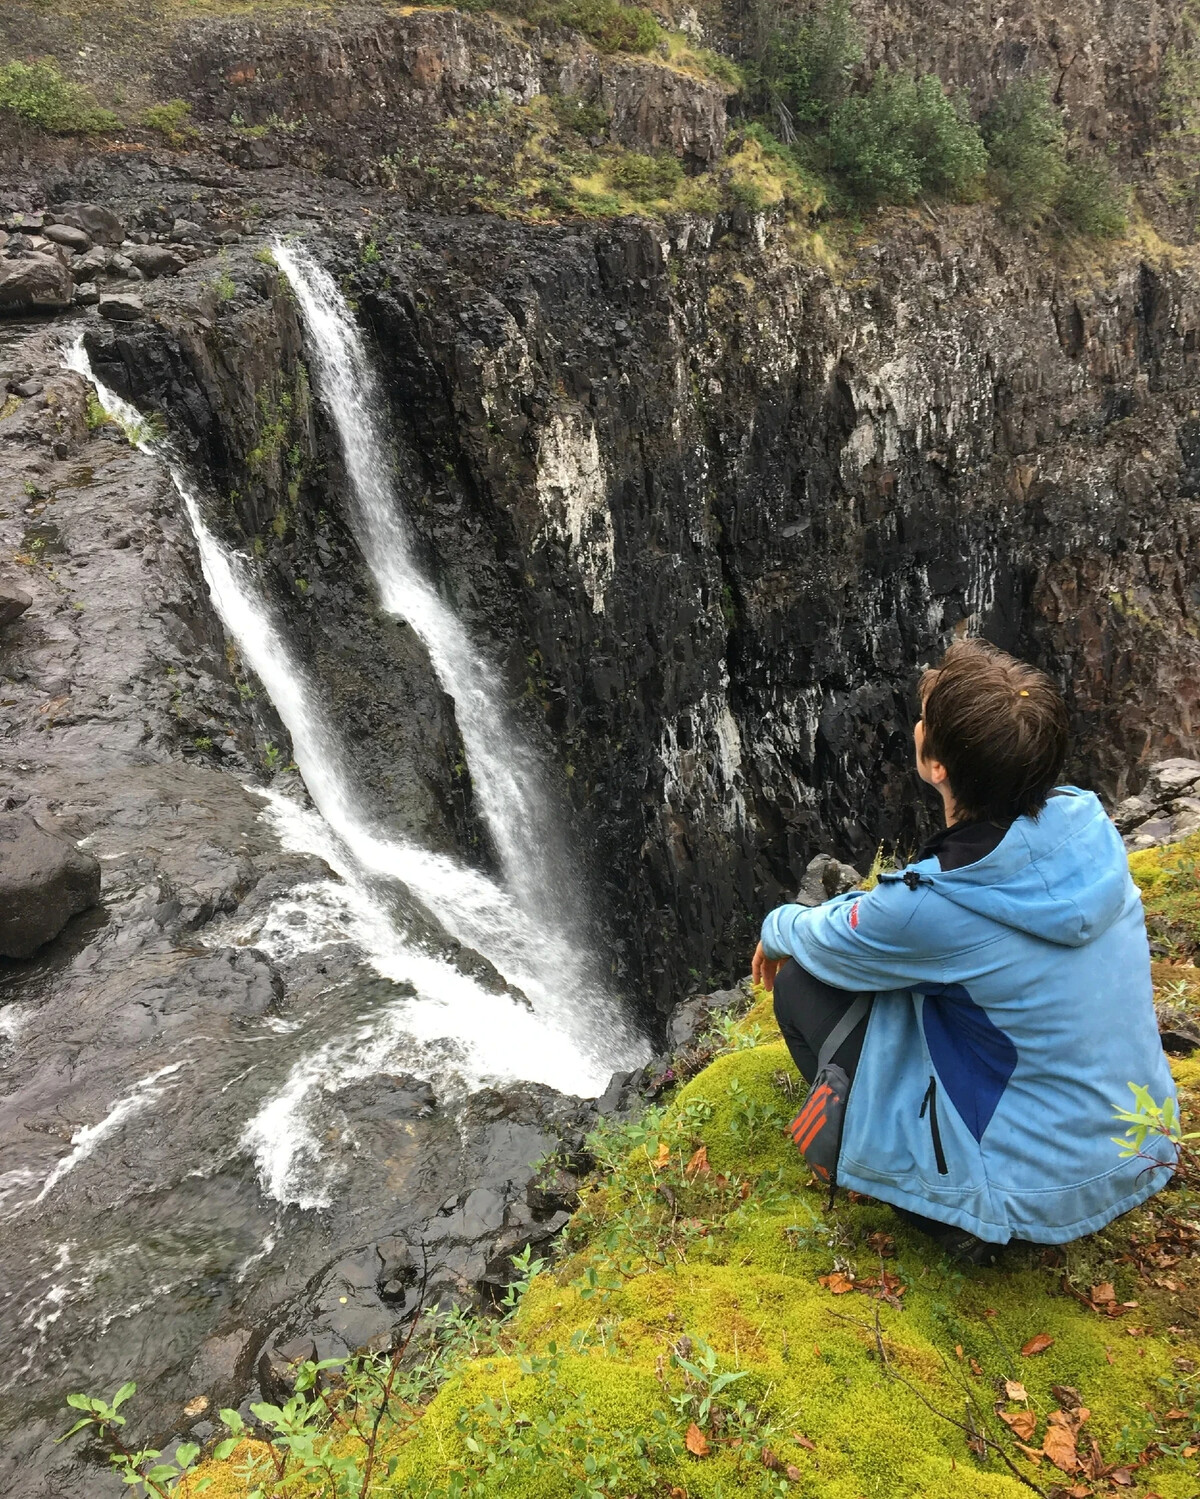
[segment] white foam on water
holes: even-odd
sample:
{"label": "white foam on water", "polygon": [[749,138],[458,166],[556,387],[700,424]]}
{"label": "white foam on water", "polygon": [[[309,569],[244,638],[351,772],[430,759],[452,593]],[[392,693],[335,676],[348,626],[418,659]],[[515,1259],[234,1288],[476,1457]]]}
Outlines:
{"label": "white foam on water", "polygon": [[180,1071],[188,1063],[180,1062],[170,1064],[137,1081],[131,1090],[112,1104],[105,1116],[94,1125],[83,1126],[71,1135],[72,1150],[55,1165],[32,1203],[41,1202],[64,1177],[90,1156],[101,1142],[120,1129],[128,1119],[144,1110],[161,1097],[170,1085],[162,1081]]}

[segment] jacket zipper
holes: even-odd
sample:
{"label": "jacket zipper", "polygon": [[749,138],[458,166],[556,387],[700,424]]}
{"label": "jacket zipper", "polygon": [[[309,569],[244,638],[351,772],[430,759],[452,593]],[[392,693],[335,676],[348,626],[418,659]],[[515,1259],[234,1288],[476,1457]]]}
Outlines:
{"label": "jacket zipper", "polygon": [[924,1118],[928,1109],[932,1140],[937,1170],[940,1175],[948,1175],[948,1167],[943,1148],[937,1114],[937,1093],[935,1076],[931,1074],[928,1087],[921,1106],[919,1118]]}

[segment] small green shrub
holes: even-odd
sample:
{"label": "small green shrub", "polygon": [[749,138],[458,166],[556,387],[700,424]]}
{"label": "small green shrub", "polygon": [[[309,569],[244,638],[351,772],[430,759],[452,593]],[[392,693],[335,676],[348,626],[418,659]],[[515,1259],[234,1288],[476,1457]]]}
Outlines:
{"label": "small green shrub", "polygon": [[551,108],[557,122],[564,128],[573,130],[588,138],[604,135],[608,131],[609,113],[601,105],[589,103],[574,95],[557,94],[551,97]]}
{"label": "small green shrub", "polygon": [[1081,156],[1070,160],[1056,206],[1056,217],[1060,223],[1092,238],[1116,238],[1124,233],[1128,225],[1128,189],[1119,182],[1108,162],[1098,156]]}
{"label": "small green shrub", "polygon": [[988,185],[995,194],[1001,214],[1012,221],[1036,225],[1051,218],[1058,226],[1095,238],[1119,236],[1127,226],[1128,193],[1102,157],[1080,153],[1071,156],[1061,112],[1052,99],[1048,79],[1040,78],[1015,82],[1002,93],[980,124],[989,153]]}
{"label": "small green shrub", "polygon": [[751,59],[746,68],[746,90],[752,108],[776,119],[786,140],[790,138],[790,128],[825,124],[836,106],[848,95],[855,69],[864,57],[863,46],[847,0],[828,0],[804,19],[777,25],[777,13],[760,4],[753,15]]}
{"label": "small green shrub", "polygon": [[91,93],[83,86],[63,78],[57,64],[50,58],[29,64],[13,61],[0,69],[0,111],[7,111],[32,126],[56,134],[93,133],[120,128],[116,114],[97,106]]}
{"label": "small green shrub", "polygon": [[1200,202],[1200,0],[1184,0],[1179,29],[1163,60],[1159,111],[1163,129],[1160,144],[1153,157],[1156,172],[1170,200],[1190,207],[1194,224],[1197,207]]}
{"label": "small green shrub", "polygon": [[1066,175],[1065,136],[1061,113],[1051,98],[1048,79],[1036,78],[1009,84],[980,123],[989,158],[988,183],[997,198],[1001,214],[1010,219],[1036,225],[1054,210]]}
{"label": "small green shrub", "polygon": [[963,116],[936,76],[914,77],[879,69],[867,93],[846,98],[832,112],[826,146],[826,165],[852,206],[865,207],[887,202],[909,203],[925,191],[959,199],[975,192],[987,165],[987,152],[977,127]]}
{"label": "small green shrub", "polygon": [[746,80],[744,72],[733,60],[706,47],[693,54],[708,76],[736,90],[743,89]]}
{"label": "small green shrub", "polygon": [[173,145],[183,144],[186,139],[197,136],[198,132],[190,120],[191,106],[184,100],[174,99],[165,103],[149,107],[142,113],[142,122],[145,127],[159,132]]}
{"label": "small green shrub", "polygon": [[751,213],[760,213],[767,205],[766,193],[760,185],[751,181],[732,179],[726,185],[727,195],[732,204]]}
{"label": "small green shrub", "polygon": [[638,202],[651,202],[671,196],[683,179],[683,170],[678,160],[670,155],[652,156],[631,152],[615,160],[608,169],[610,180],[616,186],[623,189]]}
{"label": "small green shrub", "polygon": [[559,26],[572,28],[584,33],[600,50],[641,54],[649,53],[662,38],[663,32],[652,14],[641,7],[622,4],[615,0],[501,0],[494,8],[521,16],[535,26],[547,28]]}

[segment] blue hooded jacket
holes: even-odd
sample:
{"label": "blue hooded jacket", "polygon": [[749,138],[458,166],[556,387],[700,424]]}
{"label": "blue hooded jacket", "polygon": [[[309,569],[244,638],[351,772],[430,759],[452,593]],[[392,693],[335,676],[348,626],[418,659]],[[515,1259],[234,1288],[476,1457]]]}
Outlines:
{"label": "blue hooded jacket", "polygon": [[[1113,1110],[1131,1106],[1130,1081],[1144,1084],[1159,1102],[1175,1091],[1155,1022],[1144,913],[1119,835],[1095,795],[1065,786],[1036,817],[1017,818],[994,850],[969,865],[943,872],[935,856],[887,876],[870,893],[851,892],[815,909],[785,904],[769,914],[762,927],[763,950],[771,958],[792,957],[817,978],[841,989],[877,993],[846,1109],[838,1183],[965,1229],[987,1241],[1066,1242],[1098,1229],[1165,1186],[1170,1172],[1143,1159],[1119,1159]],[[1170,1142],[1152,1137],[1144,1148],[1158,1160],[1173,1160]]]}

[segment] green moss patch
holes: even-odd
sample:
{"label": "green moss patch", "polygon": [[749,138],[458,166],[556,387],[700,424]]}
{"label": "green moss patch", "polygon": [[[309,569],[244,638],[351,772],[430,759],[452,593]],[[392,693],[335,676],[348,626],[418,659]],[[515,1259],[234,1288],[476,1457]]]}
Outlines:
{"label": "green moss patch", "polygon": [[1148,929],[1152,939],[1171,956],[1194,958],[1200,951],[1200,833],[1177,842],[1131,854],[1129,860],[1131,872],[1142,893]]}
{"label": "green moss patch", "polygon": [[[1197,1492],[1196,1454],[1184,1455],[1200,1428],[1191,1363],[1200,1359],[1189,1296],[1176,1265],[1155,1277],[1155,1260],[1185,1259],[1153,1207],[1066,1251],[1010,1250],[1002,1267],[984,1270],[950,1264],[879,1202],[843,1196],[829,1209],[780,1130],[798,1098],[784,1046],[771,1040],[724,1054],[678,1092],[671,1105],[599,1149],[606,1169],[571,1225],[566,1259],[534,1281],[509,1329],[516,1358],[475,1361],[444,1386],[399,1448],[389,1494],[444,1493],[447,1471],[488,1492],[545,1497],[588,1492],[587,1456],[603,1453],[606,1470],[596,1494],[724,1496],[791,1492],[840,1499],[869,1495],[1012,1496],[1030,1492],[1017,1473],[1042,1486],[1074,1482],[1086,1492],[1110,1492],[1104,1467],[1132,1480],[1132,1492],[1182,1499]],[[1039,1454],[1051,1414],[1076,1423],[1075,1448],[1089,1467],[1067,1474]],[[501,1406],[518,1429],[544,1430],[539,1461],[495,1460]],[[723,1372],[736,1376],[699,1419],[704,1393]],[[1024,1453],[1001,1413],[1032,1422]],[[743,1025],[763,1028],[765,1002]],[[1110,1286],[1116,1301],[1085,1304]],[[1172,1217],[1191,1211],[1175,1194]],[[1088,1415],[1070,1414],[1075,1391]]]}

